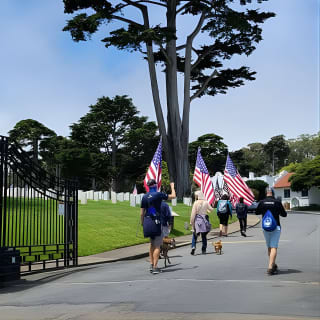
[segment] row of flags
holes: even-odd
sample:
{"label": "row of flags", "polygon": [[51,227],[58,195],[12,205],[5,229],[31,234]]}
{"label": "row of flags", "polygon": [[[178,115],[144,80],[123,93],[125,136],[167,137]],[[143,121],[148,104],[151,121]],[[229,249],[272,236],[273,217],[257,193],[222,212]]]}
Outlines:
{"label": "row of flags", "polygon": [[[219,199],[225,194],[228,196],[233,206],[234,206],[239,202],[239,198],[243,197],[245,203],[249,205],[254,201],[254,196],[252,192],[240,175],[228,154],[223,179],[223,185],[220,189],[217,179],[216,182],[216,186],[214,187],[204,161],[201,155],[201,150],[199,146],[197,153],[197,157],[193,180],[200,188],[206,199],[210,204]],[[146,174],[144,181],[144,185],[147,192],[149,191],[149,187],[147,185],[148,180],[153,179],[156,181],[158,189],[159,191],[161,186],[162,160],[162,139],[160,138],[159,144]],[[135,193],[136,192],[136,185],[135,188]]]}

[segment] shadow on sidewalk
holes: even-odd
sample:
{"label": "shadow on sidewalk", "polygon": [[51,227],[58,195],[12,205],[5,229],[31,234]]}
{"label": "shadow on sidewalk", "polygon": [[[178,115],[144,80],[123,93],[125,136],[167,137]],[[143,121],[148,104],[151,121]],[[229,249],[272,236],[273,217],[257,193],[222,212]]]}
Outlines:
{"label": "shadow on sidewalk", "polygon": [[[78,269],[70,268],[66,270],[46,271],[33,276],[28,274],[27,279],[23,278],[19,280],[13,281],[4,282],[0,283],[0,295],[4,293],[12,293],[30,289],[31,288],[45,284],[49,283],[58,279],[83,271],[94,269],[101,266],[95,265],[97,266],[83,267],[75,267]],[[50,273],[54,272],[54,274],[50,274],[43,276],[44,272],[50,272]],[[38,278],[41,277],[41,279]]]}

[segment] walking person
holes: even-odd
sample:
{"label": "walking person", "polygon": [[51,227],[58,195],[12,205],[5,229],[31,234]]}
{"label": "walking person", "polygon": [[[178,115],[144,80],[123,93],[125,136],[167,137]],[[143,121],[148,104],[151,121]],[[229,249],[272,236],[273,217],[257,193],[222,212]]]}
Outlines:
{"label": "walking person", "polygon": [[[150,218],[156,222],[161,224],[161,230],[160,235],[150,237],[150,247],[149,251],[150,265],[150,273],[157,274],[162,271],[158,267],[158,262],[160,254],[160,246],[161,246],[164,234],[163,235],[164,229],[163,231],[162,224],[167,220],[161,217],[161,205],[163,200],[174,199],[176,196],[174,185],[174,182],[170,183],[171,190],[171,194],[162,193],[157,191],[157,184],[154,179],[150,179],[147,183],[149,188],[149,192],[144,195],[141,201],[141,209],[140,216],[141,224],[144,225],[145,216],[146,217]],[[159,217],[159,222],[157,221]]]}
{"label": "walking person", "polygon": [[[262,215],[262,225],[264,229],[264,225],[271,225],[270,229],[273,229],[272,224],[274,224],[274,230],[270,231],[263,229],[265,239],[268,250],[268,254],[269,260],[267,272],[268,275],[273,275],[278,273],[278,267],[276,263],[278,245],[281,233],[280,217],[286,217],[287,213],[284,208],[280,200],[274,198],[273,189],[268,188],[266,194],[266,198],[260,201],[257,208],[256,213],[258,215]],[[268,215],[269,220],[265,219]]]}
{"label": "walking person", "polygon": [[191,251],[191,255],[195,254],[197,238],[201,233],[202,243],[202,254],[206,254],[207,244],[207,234],[211,229],[211,225],[209,219],[208,213],[212,211],[213,209],[207,200],[206,201],[202,191],[195,191],[195,197],[196,201],[194,202],[192,210],[190,219],[190,223],[192,226],[193,233],[192,240]]}
{"label": "walking person", "polygon": [[247,218],[248,207],[244,202],[244,198],[242,197],[239,198],[239,203],[237,203],[236,208],[237,217],[239,221],[240,227],[240,231],[242,236],[246,237]]}
{"label": "walking person", "polygon": [[218,201],[217,206],[217,215],[219,219],[220,223],[219,227],[220,231],[219,232],[219,236],[228,236],[228,223],[229,217],[232,218],[232,206],[228,196],[226,194],[222,196],[221,200]]}

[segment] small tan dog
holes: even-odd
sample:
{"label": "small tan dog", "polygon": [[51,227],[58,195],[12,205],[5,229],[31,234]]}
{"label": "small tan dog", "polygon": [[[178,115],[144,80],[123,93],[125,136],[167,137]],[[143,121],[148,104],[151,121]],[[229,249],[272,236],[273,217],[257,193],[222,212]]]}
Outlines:
{"label": "small tan dog", "polygon": [[165,260],[164,262],[166,268],[167,265],[167,261],[170,265],[171,263],[168,254],[169,249],[171,249],[175,248],[175,240],[174,238],[164,237],[163,239],[163,243],[161,246],[160,251],[161,249],[160,254]]}
{"label": "small tan dog", "polygon": [[212,243],[215,249],[215,252],[220,254],[221,256],[222,248],[222,243],[220,239],[219,241],[215,242]]}

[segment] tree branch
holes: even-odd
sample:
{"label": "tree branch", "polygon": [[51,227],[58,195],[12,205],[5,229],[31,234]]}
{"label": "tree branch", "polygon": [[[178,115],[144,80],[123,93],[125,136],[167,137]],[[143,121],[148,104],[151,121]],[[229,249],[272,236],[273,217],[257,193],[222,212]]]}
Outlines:
{"label": "tree branch", "polygon": [[122,17],[114,15],[112,15],[112,18],[118,20],[125,22],[129,24],[131,24],[142,27],[143,25],[136,22],[132,20]]}
{"label": "tree branch", "polygon": [[165,5],[166,4],[155,2],[157,1],[144,0],[140,0],[142,1],[136,1],[136,3],[148,3],[157,5],[162,6],[166,8],[168,7]]}
{"label": "tree branch", "polygon": [[199,53],[198,55],[199,57],[198,58],[195,62],[191,67],[191,70],[193,70],[205,57],[209,54],[212,49],[213,48],[209,47],[208,50],[201,55],[199,56]]}
{"label": "tree branch", "polygon": [[215,69],[213,72],[207,79],[202,86],[196,93],[191,96],[190,101],[190,102],[196,98],[207,88],[208,84],[214,77],[215,75],[216,77],[217,72]]}
{"label": "tree branch", "polygon": [[186,48],[186,44],[182,45],[181,45],[177,47],[176,48],[177,52],[178,51],[183,49]]}

